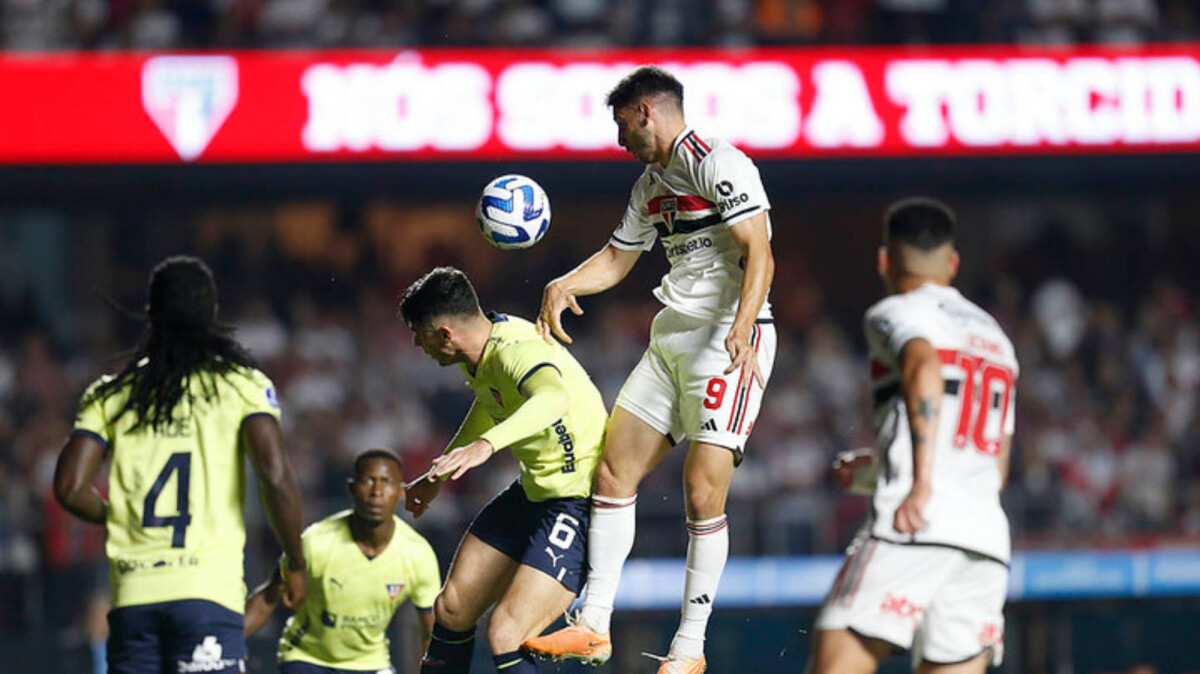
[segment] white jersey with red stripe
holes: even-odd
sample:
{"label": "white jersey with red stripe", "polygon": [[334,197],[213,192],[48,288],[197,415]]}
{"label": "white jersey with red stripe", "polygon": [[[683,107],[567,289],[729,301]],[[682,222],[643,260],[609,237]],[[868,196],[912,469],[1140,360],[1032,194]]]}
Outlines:
{"label": "white jersey with red stripe", "polygon": [[[662,303],[686,315],[708,320],[733,321],[738,305],[744,273],[741,250],[729,231],[729,227],[770,209],[757,167],[744,153],[724,140],[701,137],[690,129],[684,129],[674,141],[673,153],[665,169],[656,163],[648,165],[634,187],[625,215],[610,239],[610,245],[623,250],[647,251],[660,238],[671,269],[654,293]],[[770,304],[765,300],[757,318],[770,318]]]}
{"label": "white jersey with red stripe", "polygon": [[[930,283],[911,291],[886,298],[872,306],[865,315],[864,327],[871,357],[871,385],[874,405],[875,449],[879,468],[869,526],[874,537],[895,542],[944,545],[964,549],[1007,562],[1010,556],[1009,524],[998,497],[1003,484],[998,459],[1003,438],[1013,432],[1018,362],[1011,342],[994,318],[955,289]],[[912,444],[905,403],[900,390],[900,353],[907,342],[919,338],[927,340],[941,356],[944,391],[937,431],[932,495],[924,513],[930,526],[914,536],[901,534],[893,529],[894,513],[911,489],[913,474]]]}

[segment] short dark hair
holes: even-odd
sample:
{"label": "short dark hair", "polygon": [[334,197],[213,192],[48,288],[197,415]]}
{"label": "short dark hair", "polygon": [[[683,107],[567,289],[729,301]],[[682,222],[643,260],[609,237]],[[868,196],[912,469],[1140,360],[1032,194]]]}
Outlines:
{"label": "short dark hair", "polygon": [[390,461],[396,464],[397,468],[403,477],[404,467],[402,458],[398,455],[390,450],[378,448],[374,448],[365,450],[356,455],[353,465],[353,478],[357,479],[363,470],[366,463],[371,460],[378,459]]}
{"label": "short dark hair", "polygon": [[949,206],[938,200],[925,197],[914,197],[898,201],[889,207],[884,218],[884,231],[885,243],[899,243],[911,246],[923,251],[929,251],[955,240],[956,216]]}
{"label": "short dark hair", "polygon": [[476,293],[465,273],[453,267],[443,266],[434,269],[413,283],[404,293],[400,302],[400,312],[404,321],[412,328],[428,327],[432,320],[440,316],[474,316],[482,313]]}
{"label": "short dark hair", "polygon": [[607,105],[615,110],[634,104],[644,98],[664,94],[669,95],[678,108],[682,111],[683,99],[683,85],[669,72],[656,66],[642,65],[621,80],[607,95]]}

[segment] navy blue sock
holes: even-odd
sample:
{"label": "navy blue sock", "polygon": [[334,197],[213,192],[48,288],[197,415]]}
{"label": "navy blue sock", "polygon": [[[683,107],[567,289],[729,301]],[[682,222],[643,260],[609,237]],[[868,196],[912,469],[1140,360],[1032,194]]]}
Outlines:
{"label": "navy blue sock", "polygon": [[475,628],[460,632],[448,629],[440,624],[435,623],[429,648],[421,663],[420,674],[468,674],[475,643]]}
{"label": "navy blue sock", "polygon": [[501,674],[539,674],[539,669],[532,657],[519,650],[508,653],[495,655],[494,660],[497,671]]}

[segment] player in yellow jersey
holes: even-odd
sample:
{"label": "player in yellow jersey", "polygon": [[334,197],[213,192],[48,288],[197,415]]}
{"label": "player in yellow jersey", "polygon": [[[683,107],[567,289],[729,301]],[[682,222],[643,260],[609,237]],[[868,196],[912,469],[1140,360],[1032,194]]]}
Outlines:
{"label": "player in yellow jersey", "polygon": [[414,343],[442,365],[459,364],[476,399],[446,453],[435,460],[428,474],[409,488],[406,507],[419,517],[439,492],[443,479],[458,479],[499,450],[509,448],[520,464],[520,478],[478,513],[458,548],[447,582],[436,601],[433,640],[422,663],[421,674],[465,674],[469,671],[476,623],[484,612],[495,604],[486,636],[498,671],[508,674],[531,674],[539,671],[534,659],[518,650],[525,640],[540,633],[567,609],[585,581],[585,545],[592,477],[600,456],[607,413],[601,396],[584,369],[561,345],[544,342],[533,324],[516,317],[483,313],[469,279],[458,270],[441,266],[409,286],[400,304],[402,317],[414,333]]}
{"label": "player in yellow jersey", "polygon": [[[420,617],[422,648],[428,647],[433,621],[432,606],[441,586],[438,562],[433,549],[424,538],[394,514],[405,493],[402,460],[389,450],[373,449],[360,453],[354,461],[354,476],[347,482],[354,509],[339,512],[310,526],[301,537],[309,569],[309,593],[303,605],[288,622],[279,643],[279,674],[332,674],[373,672],[392,673],[386,629],[398,607],[410,598]],[[248,636],[260,628],[279,602],[282,589],[277,569],[272,579],[257,589],[246,602],[245,631]]]}
{"label": "player in yellow jersey", "polygon": [[[153,270],[148,287],[148,328],[124,370],[95,382],[83,396],[75,428],[59,458],[54,481],[55,497],[67,510],[85,521],[106,525],[112,599],[107,661],[112,674],[179,674],[244,671],[245,643],[242,635],[245,468],[246,454],[257,474],[268,521],[290,562],[284,601],[295,607],[306,596],[306,563],[300,540],[302,521],[300,494],[283,447],[276,393],[271,381],[255,368],[253,359],[231,336],[231,329],[217,323],[217,289],[209,268],[197,258],[180,256],[166,259]],[[110,462],[109,499],[105,500],[92,482],[106,459]]]}

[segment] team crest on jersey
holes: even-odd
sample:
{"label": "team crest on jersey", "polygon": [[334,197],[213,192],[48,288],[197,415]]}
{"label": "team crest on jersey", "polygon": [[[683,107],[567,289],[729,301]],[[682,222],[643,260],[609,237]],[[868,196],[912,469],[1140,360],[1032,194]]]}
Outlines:
{"label": "team crest on jersey", "polygon": [[390,583],[386,585],[388,595],[390,600],[394,600],[398,597],[405,587],[405,583]]}
{"label": "team crest on jersey", "polygon": [[227,56],[159,56],[148,59],[142,68],[142,100],[145,111],[184,161],[192,161],[201,155],[234,108],[238,98],[238,64],[234,58]]}
{"label": "team crest on jersey", "polygon": [[674,219],[676,215],[678,203],[676,198],[673,197],[663,198],[660,204],[660,211],[665,224],[668,228],[673,230],[674,226]]}
{"label": "team crest on jersey", "polygon": [[501,394],[498,390],[494,388],[489,388],[490,391],[494,399],[498,405],[503,406],[503,402]]}

